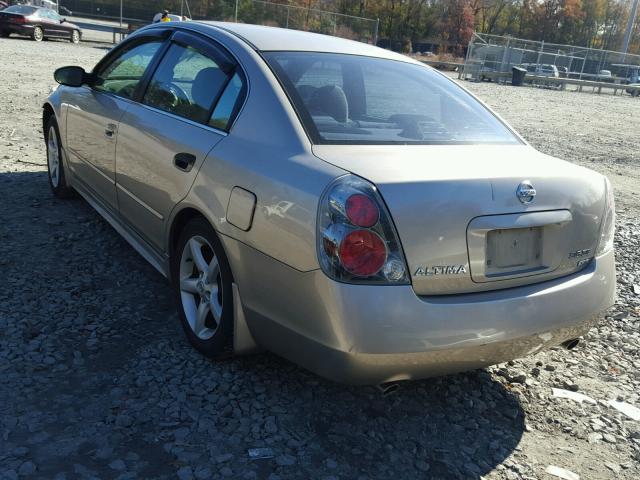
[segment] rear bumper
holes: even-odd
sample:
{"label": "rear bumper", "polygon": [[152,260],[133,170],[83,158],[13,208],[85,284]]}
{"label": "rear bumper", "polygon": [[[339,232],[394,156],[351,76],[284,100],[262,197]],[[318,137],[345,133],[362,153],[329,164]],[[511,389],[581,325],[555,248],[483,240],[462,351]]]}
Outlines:
{"label": "rear bumper", "polygon": [[33,25],[19,24],[4,23],[0,23],[0,31],[8,33],[18,34],[20,35],[31,36],[33,33],[34,27]]}
{"label": "rear bumper", "polygon": [[410,286],[369,286],[342,284],[330,280],[321,271],[299,272],[232,240],[228,250],[242,299],[249,329],[258,344],[323,376],[347,383],[379,383],[397,380],[421,378],[477,368],[532,354],[544,348],[584,334],[615,301],[615,269],[613,251],[603,255],[577,274],[538,284],[496,291],[468,294],[426,297],[417,296]]}

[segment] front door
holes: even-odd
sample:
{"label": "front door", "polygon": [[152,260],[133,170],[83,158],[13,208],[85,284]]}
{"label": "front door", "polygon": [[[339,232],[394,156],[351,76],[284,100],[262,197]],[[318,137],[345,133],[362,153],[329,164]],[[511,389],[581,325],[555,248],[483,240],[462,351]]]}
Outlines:
{"label": "front door", "polygon": [[96,79],[92,87],[82,86],[72,98],[67,108],[67,150],[73,174],[79,178],[84,186],[107,207],[117,211],[117,202],[115,186],[115,156],[118,125],[125,111],[133,104],[131,100],[146,70],[162,44],[162,40],[154,39],[140,44],[136,44],[118,53],[96,72]]}
{"label": "front door", "polygon": [[42,26],[44,31],[45,36],[50,37],[60,37],[69,35],[64,28],[61,23],[61,18],[55,11],[45,8],[38,10],[38,15],[42,22]]}
{"label": "front door", "polygon": [[224,137],[225,133],[217,128],[213,106],[234,77],[234,65],[230,58],[207,42],[181,32],[174,34],[171,44],[150,81],[141,103],[128,108],[120,122],[116,155],[116,172],[117,194],[121,217],[161,253],[163,249],[166,223],[174,206],[186,196],[194,181],[200,167],[210,150]]}

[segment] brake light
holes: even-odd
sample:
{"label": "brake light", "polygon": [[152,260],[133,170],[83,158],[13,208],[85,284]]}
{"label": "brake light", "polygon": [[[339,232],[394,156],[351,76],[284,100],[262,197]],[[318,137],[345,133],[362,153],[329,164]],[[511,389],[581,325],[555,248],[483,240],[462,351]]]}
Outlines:
{"label": "brake light", "polygon": [[599,256],[613,249],[614,244],[615,224],[615,205],[613,188],[609,180],[605,177],[606,198],[604,214],[600,229],[600,236],[596,252],[596,256]]}
{"label": "brake light", "polygon": [[352,194],[346,201],[345,212],[348,218],[354,225],[367,228],[373,226],[377,223],[379,216],[379,211],[377,206],[371,198],[366,195],[360,194]]}
{"label": "brake light", "polygon": [[355,275],[367,277],[378,273],[383,266],[386,260],[387,254],[386,248],[381,238],[375,233],[369,230],[357,230],[349,233],[343,238],[339,246],[338,252],[339,258],[342,264],[347,271]]}
{"label": "brake light", "polygon": [[26,23],[26,18],[23,16],[13,16],[15,17],[11,17],[9,20],[11,23],[22,24]]}
{"label": "brake light", "polygon": [[324,272],[335,280],[352,283],[368,283],[405,284],[409,283],[404,257],[395,228],[380,196],[373,185],[353,175],[346,175],[336,180],[327,190],[320,202],[318,218],[318,253],[321,266]]}

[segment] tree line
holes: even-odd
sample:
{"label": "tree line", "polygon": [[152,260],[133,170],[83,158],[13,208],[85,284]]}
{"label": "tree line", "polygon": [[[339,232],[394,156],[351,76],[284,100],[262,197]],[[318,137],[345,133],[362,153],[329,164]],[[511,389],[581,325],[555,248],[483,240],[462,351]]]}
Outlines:
{"label": "tree line", "polygon": [[[267,24],[311,30],[371,41],[375,32],[375,21],[368,22],[347,17],[339,17],[318,13],[319,10],[378,20],[377,38],[398,49],[408,50],[418,43],[427,43],[433,39],[461,49],[468,44],[473,31],[490,34],[507,35],[534,40],[612,50],[620,49],[633,0],[271,0],[267,2],[256,0],[239,0],[236,11],[236,0],[126,0],[124,4],[125,16],[143,19],[167,7],[172,13],[190,13],[193,18],[205,18],[219,20],[234,20],[237,12],[238,21]],[[67,5],[74,11],[106,14],[116,16],[119,11],[120,0],[61,0],[61,4]],[[628,53],[640,53],[640,26],[637,20]]]}

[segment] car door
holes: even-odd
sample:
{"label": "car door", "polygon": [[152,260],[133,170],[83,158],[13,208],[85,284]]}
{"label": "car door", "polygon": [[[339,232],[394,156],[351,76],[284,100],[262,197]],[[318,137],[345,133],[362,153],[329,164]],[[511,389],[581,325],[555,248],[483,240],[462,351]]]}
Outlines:
{"label": "car door", "polygon": [[69,38],[70,34],[70,30],[62,21],[62,17],[56,12],[52,10],[48,10],[48,15],[51,22],[51,29],[53,33],[53,36],[65,38]]}
{"label": "car door", "polygon": [[42,8],[37,11],[38,16],[41,21],[42,28],[46,37],[58,37],[62,35],[62,33],[59,20],[57,18],[57,14],[53,11],[46,8]]}
{"label": "car door", "polygon": [[84,187],[105,206],[117,212],[117,201],[115,183],[115,155],[118,124],[126,109],[130,106],[145,73],[162,48],[165,40],[161,37],[149,36],[124,44],[94,68],[94,80],[91,86],[80,87],[70,96],[67,111],[67,150],[72,171],[75,176],[80,179]]}
{"label": "car door", "polygon": [[121,119],[116,154],[116,183],[120,216],[153,247],[162,253],[166,223],[174,206],[186,196],[202,163],[209,152],[225,135],[226,122],[221,111],[214,112],[214,106],[225,103],[218,101],[227,91],[236,87],[239,78],[233,58],[212,41],[193,34],[178,31],[173,35],[170,45],[149,81],[141,103],[130,106]]}

